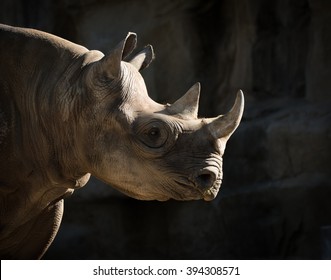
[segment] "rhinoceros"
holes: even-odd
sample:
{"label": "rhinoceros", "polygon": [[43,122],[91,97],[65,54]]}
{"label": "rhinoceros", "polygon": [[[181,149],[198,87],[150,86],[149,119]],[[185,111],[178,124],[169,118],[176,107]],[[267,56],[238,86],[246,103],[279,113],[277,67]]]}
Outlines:
{"label": "rhinoceros", "polygon": [[197,82],[178,100],[172,104],[159,104],[149,97],[144,80],[139,71],[149,66],[154,58],[153,47],[149,45],[132,55],[137,43],[137,34],[130,32],[107,56],[96,50],[91,50],[56,36],[38,30],[0,25],[0,246],[1,259],[34,259],[41,258],[52,242],[60,226],[63,210],[63,199],[86,184],[91,174],[129,196],[141,200],[191,200],[202,199],[209,201],[216,197],[222,181],[222,158],[227,141],[240,123],[244,107],[243,91],[238,91],[233,107],[227,114],[211,118],[198,118],[198,105],[201,85]]}

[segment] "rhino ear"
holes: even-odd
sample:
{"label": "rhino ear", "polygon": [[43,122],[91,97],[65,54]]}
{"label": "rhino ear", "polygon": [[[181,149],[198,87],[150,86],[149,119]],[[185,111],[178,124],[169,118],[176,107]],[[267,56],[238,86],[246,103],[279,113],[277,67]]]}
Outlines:
{"label": "rhino ear", "polygon": [[135,33],[129,32],[125,38],[125,39],[120,42],[109,54],[102,58],[101,62],[102,66],[102,68],[106,71],[107,75],[113,78],[118,78],[120,74],[121,65],[121,61],[126,57],[133,51],[136,46],[137,40],[137,36]]}
{"label": "rhino ear", "polygon": [[[125,59],[128,55],[132,53],[132,51],[136,48],[137,42],[137,37],[136,33],[130,32],[129,32],[126,37],[121,43],[124,45],[123,48],[122,55],[122,59]],[[123,42],[124,40],[124,44]]]}
{"label": "rhino ear", "polygon": [[132,58],[129,62],[130,63],[137,68],[138,71],[148,67],[150,63],[154,60],[155,56],[154,53],[153,48],[151,45],[147,45],[144,49]]}

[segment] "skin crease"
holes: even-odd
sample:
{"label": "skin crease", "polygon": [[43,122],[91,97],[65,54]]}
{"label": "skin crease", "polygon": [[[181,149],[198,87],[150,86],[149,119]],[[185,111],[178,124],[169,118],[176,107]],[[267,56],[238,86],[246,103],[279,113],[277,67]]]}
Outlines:
{"label": "skin crease", "polygon": [[123,60],[134,50],[137,36],[132,32],[106,56],[98,51],[90,51],[83,47],[44,32],[0,25],[0,54],[3,62],[0,66],[0,256],[4,259],[41,258],[54,239],[61,222],[64,198],[86,184],[91,174],[135,199],[165,201],[169,199],[184,200],[203,199],[207,201],[215,199],[222,181],[222,158],[227,141],[239,124],[243,111],[243,94],[239,92],[232,110],[227,115],[211,119],[199,119],[197,115],[200,90],[199,84],[194,85],[183,97],[173,104],[159,104],[150,99],[140,71],[147,67],[154,58],[152,46],[147,46],[128,61]]}

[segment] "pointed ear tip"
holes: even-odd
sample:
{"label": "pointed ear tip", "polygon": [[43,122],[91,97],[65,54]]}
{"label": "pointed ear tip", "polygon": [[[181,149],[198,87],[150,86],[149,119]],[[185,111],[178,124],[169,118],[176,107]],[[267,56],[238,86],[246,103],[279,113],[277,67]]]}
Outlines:
{"label": "pointed ear tip", "polygon": [[152,45],[149,44],[145,46],[143,52],[145,52],[146,57],[147,55],[148,61],[149,61],[145,67],[148,67],[151,62],[155,59],[155,55]]}
{"label": "pointed ear tip", "polygon": [[152,56],[152,59],[156,58],[155,57],[154,49],[152,45],[149,44],[145,47],[148,48]]}
{"label": "pointed ear tip", "polygon": [[133,32],[128,32],[126,37],[125,40],[125,41],[129,41],[128,40],[132,42],[134,46],[135,49],[137,42],[137,34]]}
{"label": "pointed ear tip", "polygon": [[127,42],[130,42],[132,45],[132,49],[134,49],[136,47],[137,43],[137,34],[133,32],[128,32],[124,40],[125,43],[123,44],[127,44]]}
{"label": "pointed ear tip", "polygon": [[131,31],[127,33],[127,37],[133,36],[131,37],[137,37],[137,34],[135,32],[131,32]]}

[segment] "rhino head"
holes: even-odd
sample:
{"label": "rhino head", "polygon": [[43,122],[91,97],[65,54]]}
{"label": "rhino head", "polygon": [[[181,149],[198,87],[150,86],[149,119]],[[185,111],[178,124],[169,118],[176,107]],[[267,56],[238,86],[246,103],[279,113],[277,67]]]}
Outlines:
{"label": "rhino head", "polygon": [[227,141],[239,124],[243,113],[244,105],[243,93],[239,90],[233,107],[227,114],[212,118],[198,118],[198,105],[201,85],[197,83],[188,90],[186,94],[174,103],[162,105],[155,102],[149,97],[144,81],[139,71],[147,67],[154,58],[153,48],[149,45],[140,52],[127,60],[136,45],[136,37],[135,33],[130,33],[108,56],[96,51],[91,51],[87,54],[84,77],[86,92],[88,99],[88,105],[84,107],[84,116],[81,124],[82,146],[86,171],[131,197],[144,200],[154,200],[164,201],[169,199],[184,200],[203,199],[207,201],[214,199],[218,193],[222,180],[222,158]]}

